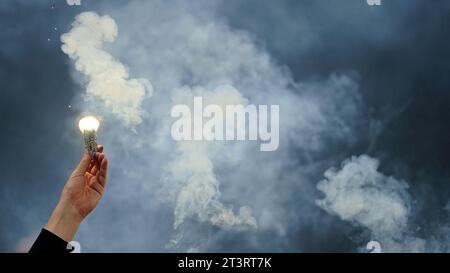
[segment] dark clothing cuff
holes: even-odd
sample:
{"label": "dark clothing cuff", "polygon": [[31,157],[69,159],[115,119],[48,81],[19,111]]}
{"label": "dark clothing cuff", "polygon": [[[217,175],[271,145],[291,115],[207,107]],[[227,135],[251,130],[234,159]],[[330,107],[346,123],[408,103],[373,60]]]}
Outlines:
{"label": "dark clothing cuff", "polygon": [[73,249],[68,243],[56,235],[49,231],[43,228],[40,233],[38,237],[34,243],[28,253],[70,253]]}

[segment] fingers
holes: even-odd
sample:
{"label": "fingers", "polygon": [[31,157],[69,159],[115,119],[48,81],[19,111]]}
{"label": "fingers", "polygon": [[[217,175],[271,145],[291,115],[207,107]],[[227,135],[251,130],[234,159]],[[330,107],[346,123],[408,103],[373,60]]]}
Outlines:
{"label": "fingers", "polygon": [[104,154],[100,154],[99,157],[99,169],[97,175],[98,182],[104,187],[105,187],[107,179],[108,163],[108,161]]}
{"label": "fingers", "polygon": [[88,185],[100,194],[102,194],[107,181],[108,161],[106,157],[103,153],[103,145],[98,145],[97,151],[95,154],[95,160],[92,159],[90,154],[86,149],[80,162],[73,172],[76,174],[85,175]]}
{"label": "fingers", "polygon": [[93,179],[88,180],[88,185],[98,193],[101,195],[103,194],[104,190],[104,189],[103,185],[100,184],[98,180],[94,177]]}
{"label": "fingers", "polygon": [[86,173],[87,180],[90,187],[101,195],[103,194],[104,188],[106,184],[107,178],[108,161],[104,154],[98,153],[96,154],[98,161],[98,165],[92,168],[92,173]]}
{"label": "fingers", "polygon": [[79,163],[77,167],[75,168],[74,172],[78,174],[84,174],[88,168],[90,164],[91,160],[91,158],[88,151],[86,149],[85,151],[82,158]]}
{"label": "fingers", "polygon": [[88,186],[98,193],[98,194],[102,195],[104,190],[103,186],[99,183],[97,177],[87,172],[86,172],[85,176],[87,181]]}
{"label": "fingers", "polygon": [[89,184],[90,182],[91,181],[94,176],[95,178],[95,176],[87,172],[86,171],[85,176]]}
{"label": "fingers", "polygon": [[93,163],[92,167],[89,172],[90,173],[93,175],[96,175],[98,171],[98,166],[97,168],[98,164],[97,163]]}
{"label": "fingers", "polygon": [[99,168],[99,161],[100,163],[99,156],[102,152],[103,154],[104,146],[102,145],[98,145],[97,147],[97,151],[95,154],[94,159],[92,159],[90,164],[87,170],[87,172],[88,172],[94,175],[96,174]]}

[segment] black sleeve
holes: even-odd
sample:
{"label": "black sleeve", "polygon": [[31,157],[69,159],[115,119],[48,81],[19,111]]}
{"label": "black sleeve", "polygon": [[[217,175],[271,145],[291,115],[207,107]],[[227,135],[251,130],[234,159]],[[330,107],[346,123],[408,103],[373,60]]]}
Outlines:
{"label": "black sleeve", "polygon": [[29,253],[70,253],[73,249],[68,243],[56,235],[49,231],[43,228],[41,232],[29,251]]}

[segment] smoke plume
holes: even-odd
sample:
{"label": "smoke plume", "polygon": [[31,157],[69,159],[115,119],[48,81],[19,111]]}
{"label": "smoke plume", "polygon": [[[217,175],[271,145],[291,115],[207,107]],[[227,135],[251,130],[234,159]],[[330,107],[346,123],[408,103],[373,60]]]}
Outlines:
{"label": "smoke plume", "polygon": [[149,82],[145,79],[129,79],[128,72],[124,65],[117,60],[102,48],[104,42],[112,42],[116,39],[117,33],[117,26],[114,20],[108,16],[99,17],[96,13],[90,12],[85,12],[80,14],[76,17],[71,30],[60,37],[63,44],[61,48],[68,56],[74,60],[76,69],[86,75],[88,81],[86,90],[88,99],[100,99],[119,118],[128,125],[134,125],[139,124],[142,120],[142,113],[141,104],[144,98],[152,94],[152,88]]}
{"label": "smoke plume", "polygon": [[[183,222],[185,218],[196,216],[201,220],[211,222],[213,225],[225,228],[231,228],[235,227],[239,229],[254,228],[258,227],[256,221],[251,214],[251,209],[247,207],[240,207],[237,217],[231,209],[225,207],[219,200],[220,193],[219,188],[219,182],[214,171],[214,165],[210,157],[211,147],[214,143],[203,141],[180,141],[177,146],[178,154],[177,159],[170,163],[169,167],[171,183],[176,183],[181,185],[181,189],[176,202],[174,227],[176,228]],[[188,105],[193,109],[193,102],[194,96],[202,96],[204,106],[211,104],[219,105],[225,112],[225,105],[245,105],[246,101],[238,91],[231,86],[219,86],[211,92],[198,87],[193,90],[186,88],[176,91],[173,97],[173,103]],[[194,131],[198,130],[202,133],[203,128],[194,128]]]}
{"label": "smoke plume", "polygon": [[372,238],[380,242],[383,252],[421,252],[425,250],[425,241],[421,239],[410,236],[411,229],[409,225],[412,207],[411,197],[408,191],[408,185],[405,181],[386,176],[378,171],[379,161],[366,155],[362,155],[344,161],[340,170],[332,168],[325,172],[325,179],[318,183],[317,188],[326,196],[315,203],[328,212],[354,224],[369,229],[372,234]]}

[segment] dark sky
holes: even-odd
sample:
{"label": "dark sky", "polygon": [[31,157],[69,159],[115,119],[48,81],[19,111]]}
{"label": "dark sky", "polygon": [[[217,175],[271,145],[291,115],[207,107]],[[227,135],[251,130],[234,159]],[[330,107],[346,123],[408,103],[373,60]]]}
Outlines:
{"label": "dark sky", "polygon": [[[360,141],[347,155],[368,153],[382,160],[381,171],[408,180],[412,196],[417,200],[418,212],[415,216],[418,224],[436,220],[441,217],[436,211],[445,207],[449,199],[450,167],[450,2],[445,0],[385,0],[380,7],[368,7],[363,0],[285,0],[281,1],[261,0],[229,0],[219,2],[218,12],[232,28],[247,31],[261,47],[265,48],[278,64],[286,66],[296,81],[325,78],[333,72],[355,73],[359,80],[361,94],[371,120],[379,120],[382,125],[371,138]],[[78,110],[70,106],[79,87],[72,77],[72,63],[60,49],[59,36],[68,30],[75,14],[98,7],[86,1],[79,7],[67,6],[64,1],[40,1],[36,5],[26,1],[7,0],[0,3],[0,174],[0,251],[15,251],[19,240],[38,230],[46,220],[56,202],[61,188],[81,152],[82,144],[71,120],[76,120],[79,114]],[[334,217],[333,224],[337,232],[318,241],[312,238],[303,242],[302,250],[319,251],[352,251],[353,245],[346,237],[347,225]],[[221,239],[225,249],[237,249],[225,244],[238,244],[232,234]],[[295,245],[288,247],[286,251],[296,251]],[[119,4],[109,0],[104,6]],[[302,229],[315,232],[313,226]],[[293,240],[297,239],[295,234],[290,234]],[[330,245],[320,244],[330,240]]]}

